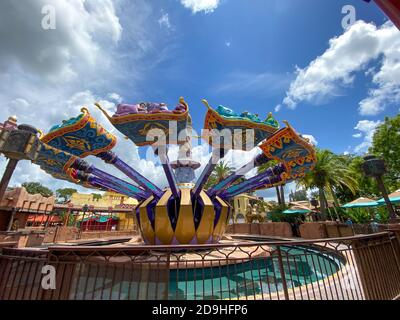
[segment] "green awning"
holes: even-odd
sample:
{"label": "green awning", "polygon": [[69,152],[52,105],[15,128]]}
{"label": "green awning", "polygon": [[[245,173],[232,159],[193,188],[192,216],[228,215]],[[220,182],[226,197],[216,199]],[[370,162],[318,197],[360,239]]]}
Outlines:
{"label": "green awning", "polygon": [[[400,190],[398,190],[392,193],[388,196],[392,204],[400,204]],[[385,203],[385,201],[383,197],[382,199],[378,200],[378,203],[384,205]]]}
{"label": "green awning", "polygon": [[309,210],[286,210],[282,213],[285,214],[306,214],[312,212]]}
{"label": "green awning", "polygon": [[111,217],[105,216],[98,217],[99,216],[95,217],[89,217],[82,220],[85,222],[91,220],[95,220],[97,222],[101,223],[105,223],[109,220],[111,219],[114,220],[119,220],[119,218],[115,216]]}
{"label": "green awning", "polygon": [[[391,197],[389,198],[392,204],[400,204],[400,197]],[[383,197],[382,199],[378,200],[378,203],[381,204],[385,204],[385,201]]]}
{"label": "green awning", "polygon": [[356,203],[349,203],[340,207],[344,208],[363,208],[372,207],[376,207],[380,205],[377,201],[371,201],[373,202]]}
{"label": "green awning", "polygon": [[342,206],[340,207],[345,208],[361,208],[376,207],[380,205],[378,202],[372,199],[364,197],[361,197],[353,201]]}

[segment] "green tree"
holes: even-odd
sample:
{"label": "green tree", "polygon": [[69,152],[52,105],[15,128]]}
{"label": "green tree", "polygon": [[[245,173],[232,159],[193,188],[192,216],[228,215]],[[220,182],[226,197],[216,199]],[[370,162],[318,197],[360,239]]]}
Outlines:
{"label": "green tree", "polygon": [[385,182],[391,190],[397,190],[400,186],[400,114],[392,118],[386,117],[384,123],[378,127],[374,135],[372,146],[369,151],[385,160],[388,171],[385,177]]}
{"label": "green tree", "polygon": [[335,191],[336,197],[343,203],[347,203],[352,201],[360,197],[374,198],[380,196],[380,192],[378,188],[377,184],[375,180],[365,176],[362,169],[362,165],[364,161],[362,157],[352,155],[348,155],[341,158],[346,162],[351,175],[357,182],[358,186],[354,194],[351,190],[344,186],[343,188],[337,189]]}
{"label": "green tree", "polygon": [[60,189],[56,190],[56,196],[59,202],[68,202],[71,198],[73,194],[77,192],[77,190],[72,188],[63,188],[65,189]]}
{"label": "green tree", "polygon": [[214,169],[212,173],[204,187],[206,190],[217,184],[226,178],[233,173],[234,170],[224,161],[220,161]]}
{"label": "green tree", "polygon": [[50,197],[54,195],[53,191],[48,188],[44,186],[40,183],[36,182],[27,182],[22,184],[22,186],[26,189],[29,194],[40,194],[45,197]]}
{"label": "green tree", "polygon": [[101,200],[102,199],[102,195],[100,194],[93,193],[92,196],[93,194],[93,200],[96,201]]}
{"label": "green tree", "polygon": [[285,205],[275,204],[277,205],[270,205],[269,211],[267,217],[273,222],[285,222],[292,223],[296,221],[298,219],[300,219],[304,216],[300,214],[284,214],[283,212],[288,209],[289,209],[289,207]]}
{"label": "green tree", "polygon": [[351,176],[351,172],[343,158],[343,157],[338,156],[328,150],[317,150],[317,162],[314,170],[306,174],[306,176],[298,181],[298,184],[308,189],[318,189],[322,219],[327,219],[327,195],[330,195],[334,200],[335,205],[338,209],[340,205],[335,193],[335,189],[339,189],[348,188],[354,195],[358,188],[357,180]]}
{"label": "green tree", "polygon": [[290,201],[307,201],[308,199],[307,195],[307,191],[304,189],[299,189],[301,190],[297,190],[294,192],[290,193],[289,197]]}
{"label": "green tree", "polygon": [[217,166],[216,166],[212,175],[216,181],[216,183],[219,183],[233,173],[233,168],[232,168],[224,161],[220,161],[222,162],[219,162]]}

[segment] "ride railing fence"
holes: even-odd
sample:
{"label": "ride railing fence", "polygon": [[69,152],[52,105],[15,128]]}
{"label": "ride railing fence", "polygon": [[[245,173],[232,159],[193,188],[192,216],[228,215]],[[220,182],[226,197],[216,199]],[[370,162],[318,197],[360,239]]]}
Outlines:
{"label": "ride railing fence", "polygon": [[400,239],[394,231],[376,234],[334,239],[289,242],[277,241],[226,243],[215,245],[179,246],[133,246],[111,247],[56,247],[45,250],[31,250],[3,249],[0,258],[0,299],[7,300],[199,300],[337,300],[396,299],[400,293]]}
{"label": "ride railing fence", "polygon": [[352,227],[353,231],[355,235],[362,234],[371,234],[376,233],[383,232],[387,231],[390,227],[390,225],[386,224],[373,224],[370,223],[366,224],[353,224]]}

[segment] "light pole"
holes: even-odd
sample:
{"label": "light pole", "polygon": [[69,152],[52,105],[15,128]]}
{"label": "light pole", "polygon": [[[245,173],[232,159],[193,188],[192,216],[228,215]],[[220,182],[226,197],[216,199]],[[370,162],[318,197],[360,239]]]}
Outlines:
{"label": "light pole", "polygon": [[[15,171],[18,161],[18,160],[13,159],[9,159],[7,166],[0,183],[0,202],[2,198],[3,198],[12,176],[14,171]],[[4,124],[0,124],[0,146],[2,147],[5,143],[9,135],[9,132],[17,129],[17,118],[15,117],[9,117],[9,118]]]}
{"label": "light pole", "polygon": [[35,128],[28,125],[20,125],[17,127],[3,127],[0,133],[0,152],[9,159],[8,163],[0,184],[0,199],[3,198],[13,174],[19,161],[22,160],[33,160],[36,155],[38,147],[38,142],[37,131]]}
{"label": "light pole", "polygon": [[[0,154],[2,154],[9,159],[7,166],[0,183],[0,202],[4,196],[13,174],[19,161],[22,160],[32,160],[36,158],[39,147],[39,140],[37,136],[37,131],[34,127],[27,125],[21,125],[17,126],[17,121],[15,117],[10,117],[4,124],[0,125]],[[10,219],[9,225],[7,230],[11,229],[16,210],[13,210]]]}
{"label": "light pole", "polygon": [[382,159],[380,159],[373,155],[368,155],[364,157],[364,162],[362,165],[362,169],[367,177],[372,177],[376,179],[379,188],[385,201],[388,211],[390,215],[390,222],[395,223],[397,220],[397,216],[392,205],[389,198],[388,193],[383,181],[383,176],[387,171],[385,161]]}

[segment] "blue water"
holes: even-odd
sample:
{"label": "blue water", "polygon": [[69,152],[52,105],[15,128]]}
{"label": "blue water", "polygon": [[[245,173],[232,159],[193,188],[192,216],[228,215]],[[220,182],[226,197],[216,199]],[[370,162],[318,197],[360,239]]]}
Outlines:
{"label": "blue water", "polygon": [[92,265],[82,264],[79,271],[79,275],[72,286],[71,297],[76,299],[101,300],[115,299],[122,300],[160,299],[179,300],[189,300],[232,299],[262,295],[267,298],[270,293],[278,292],[283,290],[283,274],[289,291],[297,287],[321,280],[335,273],[342,267],[344,262],[337,255],[323,253],[322,251],[299,247],[281,247],[283,264],[283,272],[280,271],[279,261],[274,248],[269,249],[273,253],[271,257],[256,259],[244,262],[240,261],[231,265],[222,265],[225,260],[221,261],[221,267],[216,260],[213,267],[197,269],[187,269],[171,270],[160,268],[139,264],[135,268],[132,264],[122,267],[115,268],[96,264]]}
{"label": "blue water", "polygon": [[[257,259],[248,262],[218,267],[199,269],[177,270],[171,270],[169,281],[169,300],[184,299],[192,300],[211,299],[233,299],[247,296],[264,295],[283,290],[283,278],[279,266],[278,257],[274,254],[273,257]],[[337,272],[342,267],[342,262],[334,256],[323,254],[321,252],[308,249],[282,247],[283,265],[283,269],[288,289],[297,287],[321,280]],[[291,253],[285,255],[289,249]]]}

